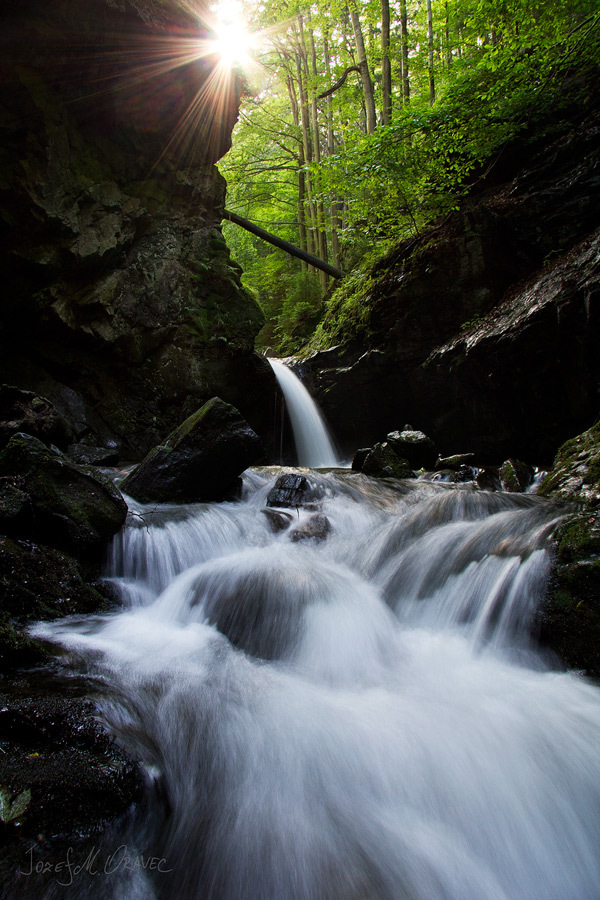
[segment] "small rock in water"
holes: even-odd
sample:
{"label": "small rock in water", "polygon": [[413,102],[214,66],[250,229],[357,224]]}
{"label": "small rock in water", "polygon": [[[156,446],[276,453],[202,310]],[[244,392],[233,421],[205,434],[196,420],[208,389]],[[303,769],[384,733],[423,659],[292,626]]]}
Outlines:
{"label": "small rock in water", "polygon": [[445,469],[458,470],[463,466],[471,465],[474,459],[475,455],[474,453],[467,453],[463,454],[457,454],[443,458],[440,457],[435,464],[435,470],[440,471]]}
{"label": "small rock in water", "polygon": [[325,515],[317,514],[312,516],[298,528],[293,530],[290,535],[291,541],[296,542],[308,539],[314,539],[318,541],[324,540],[331,530],[331,525],[329,520]]}
{"label": "small rock in water", "polygon": [[532,484],[535,473],[533,467],[517,459],[512,458],[505,461],[500,468],[499,473],[502,487],[505,491],[512,492],[524,492],[528,486]]}
{"label": "small rock in water", "polygon": [[267,506],[272,507],[302,507],[322,499],[326,493],[323,486],[311,480],[304,475],[293,473],[285,473],[279,476],[267,497]]}
{"label": "small rock in water", "polygon": [[261,511],[266,517],[270,526],[272,531],[275,532],[286,530],[294,519],[291,514],[278,510],[267,508],[263,508]]}

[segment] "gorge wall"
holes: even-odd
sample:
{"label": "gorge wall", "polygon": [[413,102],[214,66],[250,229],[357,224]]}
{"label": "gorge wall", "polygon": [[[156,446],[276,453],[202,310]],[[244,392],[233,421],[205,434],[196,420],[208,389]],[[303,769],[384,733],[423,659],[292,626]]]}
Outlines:
{"label": "gorge wall", "polygon": [[228,149],[238,110],[240,86],[236,77],[220,69],[215,55],[199,55],[197,41],[210,36],[206,15],[199,19],[201,7],[168,0],[62,0],[52,4],[25,0],[1,15],[0,196],[0,381],[33,391],[50,399],[71,424],[74,441],[114,448],[123,459],[139,457],[210,397],[217,395],[235,405],[268,443],[276,385],[269,365],[253,352],[254,337],[264,322],[261,310],[243,289],[220,230],[226,185],[213,164]]}
{"label": "gorge wall", "polygon": [[508,147],[492,174],[495,184],[482,188],[437,227],[400,245],[363,277],[357,288],[333,294],[320,336],[321,351],[297,364],[301,375],[315,393],[339,440],[348,451],[371,444],[407,422],[431,435],[444,455],[469,450],[491,461],[515,454],[539,463],[550,462],[559,443],[590,426],[599,413],[600,339],[600,115],[591,88],[586,103],[572,110],[570,120],[555,123],[547,136]]}

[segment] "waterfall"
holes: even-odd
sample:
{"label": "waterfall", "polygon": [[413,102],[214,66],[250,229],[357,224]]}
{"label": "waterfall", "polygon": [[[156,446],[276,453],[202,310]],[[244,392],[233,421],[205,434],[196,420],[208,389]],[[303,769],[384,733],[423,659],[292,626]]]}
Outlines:
{"label": "waterfall", "polygon": [[340,464],[332,441],[322,416],[316,404],[303,384],[292,371],[279,360],[269,359],[285,400],[294,436],[299,465],[310,467],[334,467]]}
{"label": "waterfall", "polygon": [[[372,480],[358,474],[310,473],[320,499],[309,508],[288,510],[277,531],[264,509],[275,478],[259,470],[246,473],[242,501],[154,508],[137,505],[124,530],[115,538],[107,573],[121,594],[122,607],[111,614],[36,625],[35,634],[62,647],[99,696],[99,711],[119,741],[145,764],[149,780],[147,803],[121,833],[109,835],[106,853],[125,845],[130,859],[164,859],[158,871],[119,871],[109,878],[78,879],[55,895],[63,900],[121,900],[124,896],[147,900],[597,900],[600,882],[600,690],[577,675],[555,671],[535,641],[535,619],[548,577],[550,536],[561,515],[549,502],[534,496],[483,493],[461,486]],[[314,516],[326,517],[331,529],[322,541],[308,537]]]}

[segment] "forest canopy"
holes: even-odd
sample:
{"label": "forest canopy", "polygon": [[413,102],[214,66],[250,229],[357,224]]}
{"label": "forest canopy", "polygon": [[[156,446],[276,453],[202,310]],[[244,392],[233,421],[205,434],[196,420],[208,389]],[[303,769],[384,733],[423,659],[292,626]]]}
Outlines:
{"label": "forest canopy", "polygon": [[[248,0],[243,10],[253,34],[252,53],[257,64],[248,71],[246,92],[231,151],[219,164],[227,180],[229,209],[346,271],[366,266],[400,240],[419,235],[427,226],[456,209],[464,195],[485,178],[512,141],[558,127],[562,109],[567,117],[587,103],[590,79],[582,76],[600,67],[600,13],[595,0],[338,0],[326,3],[291,0]],[[244,284],[257,297],[268,319],[258,344],[285,355],[300,349],[321,318],[330,281],[327,276],[229,223],[223,227],[234,257],[244,269]]]}

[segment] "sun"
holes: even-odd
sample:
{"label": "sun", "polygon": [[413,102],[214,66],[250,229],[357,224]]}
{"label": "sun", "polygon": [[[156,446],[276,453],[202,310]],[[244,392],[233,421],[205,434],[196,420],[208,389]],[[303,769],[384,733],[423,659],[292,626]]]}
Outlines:
{"label": "sun", "polygon": [[230,68],[237,66],[245,68],[252,62],[253,38],[247,29],[242,4],[233,0],[227,0],[215,7],[216,22],[214,28],[216,34],[215,49],[223,67]]}

